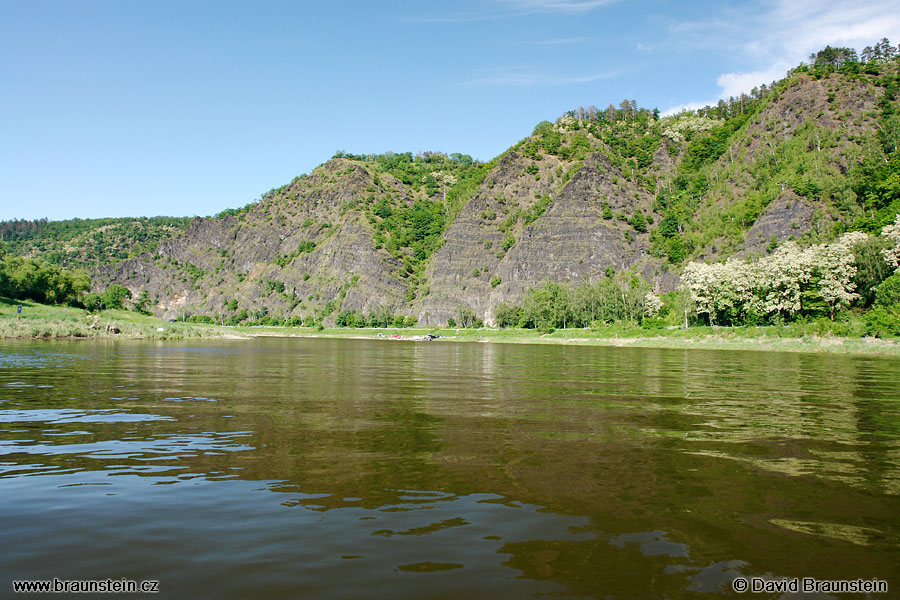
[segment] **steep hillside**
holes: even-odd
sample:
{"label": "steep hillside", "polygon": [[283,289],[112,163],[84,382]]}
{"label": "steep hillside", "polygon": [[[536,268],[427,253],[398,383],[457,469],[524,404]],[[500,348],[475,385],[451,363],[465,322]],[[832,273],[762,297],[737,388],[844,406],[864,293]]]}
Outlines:
{"label": "steep hillside", "polygon": [[446,233],[446,241],[428,269],[430,292],[417,306],[417,315],[426,322],[445,322],[464,306],[472,308],[478,317],[488,321],[493,319],[492,307],[501,301],[520,301],[525,292],[544,280],[565,281],[595,280],[603,276],[608,268],[624,270],[641,263],[647,266],[649,243],[647,233],[637,232],[629,221],[637,213],[650,212],[652,198],[646,191],[626,180],[603,153],[593,148],[591,154],[583,160],[568,163],[550,154],[536,161],[523,157],[514,151],[508,152]]}
{"label": "steep hillside", "polygon": [[387,321],[403,315],[424,324],[442,324],[462,310],[490,323],[499,302],[519,302],[543,282],[594,284],[618,273],[617,281],[642,280],[657,292],[673,290],[685,261],[768,254],[789,239],[808,244],[829,241],[849,229],[876,232],[900,210],[900,119],[897,115],[898,58],[868,62],[801,66],[783,80],[719,105],[664,118],[627,100],[606,109],[580,108],[552,122],[541,122],[530,135],[488,164],[478,163],[466,155],[441,153],[364,155],[341,153],[311,173],[265,195],[259,203],[212,218],[194,219],[184,231],[129,250],[130,259],[95,269],[94,288],[101,289],[115,282],[149,296],[156,313],[170,317],[195,315],[226,322],[334,323],[356,314],[377,312]]}
{"label": "steep hillside", "polygon": [[[839,72],[818,80],[805,73],[798,73],[774,92],[734,135],[724,154],[705,171],[709,185],[689,230],[697,234],[695,242],[708,256],[729,255],[739,250],[761,252],[772,237],[778,243],[790,237],[817,239],[831,231],[831,224],[838,221],[849,222],[862,215],[862,207],[853,193],[854,178],[847,176],[871,149],[866,146],[880,146],[875,138],[879,113],[877,102],[885,92],[870,78],[850,79]],[[760,215],[747,233],[746,224],[760,211]]]}
{"label": "steep hillside", "polygon": [[365,203],[374,204],[391,193],[398,194],[403,202],[412,202],[401,182],[385,174],[379,186],[369,171],[361,165],[342,159],[333,159],[307,177],[297,179],[240,214],[208,219],[195,219],[183,234],[162,244],[156,250],[99,271],[95,284],[100,287],[115,282],[129,287],[135,293],[146,288],[158,311],[172,317],[187,314],[215,315],[221,318],[240,315],[257,319],[269,314],[283,318],[302,315],[318,320],[333,312],[337,304],[364,310],[382,304],[396,309],[403,304],[407,285],[394,274],[403,264],[383,248],[375,249],[375,232],[358,206]]}
{"label": "steep hillside", "polygon": [[[862,73],[801,67],[739,113],[736,106],[717,109],[726,119],[689,115],[674,118],[668,127],[677,138],[679,124],[707,130],[704,136],[686,141],[679,154],[679,168],[663,183],[656,207],[679,231],[658,229],[653,236],[658,256],[680,243],[683,255],[715,260],[735,254],[763,254],[789,238],[808,243],[826,241],[845,230],[858,229],[874,233],[892,220],[900,207],[892,198],[893,191],[881,190],[874,194],[866,187],[879,178],[871,175],[890,163],[883,133],[896,126],[898,64],[896,60],[867,66]],[[679,252],[669,252],[670,258],[680,259]]]}

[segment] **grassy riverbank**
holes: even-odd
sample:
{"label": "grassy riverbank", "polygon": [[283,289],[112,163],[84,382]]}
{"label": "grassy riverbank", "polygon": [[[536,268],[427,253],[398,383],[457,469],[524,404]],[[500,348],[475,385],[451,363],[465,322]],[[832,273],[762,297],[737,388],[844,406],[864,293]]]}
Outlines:
{"label": "grassy riverbank", "polygon": [[[383,339],[387,341],[409,341],[430,334],[442,336],[436,341],[624,346],[638,347],[690,348],[900,355],[899,340],[835,334],[834,330],[847,325],[835,324],[834,329],[823,323],[796,323],[779,327],[693,327],[686,329],[645,329],[638,326],[612,325],[596,329],[565,329],[548,333],[527,329],[460,329],[438,328],[392,329],[358,328],[260,327],[231,327],[197,323],[168,322],[129,311],[113,310],[93,314],[81,309],[62,306],[49,306],[27,301],[16,301],[0,298],[0,338],[39,339],[70,338],[190,339],[195,338],[249,338],[262,336],[367,339]],[[16,305],[23,305],[23,314],[16,319]]]}
{"label": "grassy riverbank", "polygon": [[252,335],[271,336],[336,338],[377,338],[381,332],[389,342],[394,335],[400,336],[399,340],[409,340],[429,333],[443,336],[438,341],[577,345],[750,350],[900,355],[900,343],[895,339],[880,339],[869,337],[847,337],[814,333],[804,334],[801,328],[751,327],[736,328],[720,327],[693,327],[686,329],[660,330],[647,330],[639,327],[610,326],[594,330],[586,329],[557,330],[549,334],[527,329],[328,329],[317,331],[306,328],[251,328]]}
{"label": "grassy riverbank", "polygon": [[[102,337],[164,339],[179,339],[209,337],[226,337],[231,329],[190,323],[172,323],[133,312],[121,310],[107,310],[94,314],[82,309],[65,306],[44,305],[29,301],[0,298],[0,338],[50,339],[59,338],[98,338]],[[23,307],[22,314],[17,316],[16,310],[19,305]]]}

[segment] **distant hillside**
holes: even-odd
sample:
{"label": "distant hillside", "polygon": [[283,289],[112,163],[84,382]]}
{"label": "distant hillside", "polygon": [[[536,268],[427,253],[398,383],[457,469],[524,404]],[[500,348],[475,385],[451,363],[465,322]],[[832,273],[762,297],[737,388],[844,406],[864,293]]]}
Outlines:
{"label": "distant hillside", "polygon": [[257,203],[207,219],[113,220],[105,224],[83,221],[78,235],[69,235],[67,226],[45,223],[43,232],[60,231],[11,242],[13,251],[42,254],[64,264],[93,266],[95,289],[117,282],[137,294],[146,289],[158,315],[201,315],[223,322],[331,322],[357,312],[413,317],[422,324],[443,324],[463,310],[490,323],[500,303],[520,303],[528,291],[545,282],[594,283],[614,274],[624,283],[635,278],[659,293],[674,289],[686,260],[763,256],[790,239],[807,245],[831,240],[850,229],[876,233],[900,211],[900,118],[898,114],[898,58],[881,54],[861,63],[842,49],[826,49],[779,81],[709,107],[664,118],[627,100],[603,109],[581,107],[552,122],[540,122],[531,134],[485,165],[465,155],[443,153],[358,155],[341,152],[311,173],[268,193]]}
{"label": "distant hillside", "polygon": [[152,250],[161,242],[184,231],[191,219],[184,217],[74,219],[61,221],[35,220],[20,220],[0,221],[0,240],[11,254],[28,257],[40,257],[52,263],[71,268],[92,269]]}

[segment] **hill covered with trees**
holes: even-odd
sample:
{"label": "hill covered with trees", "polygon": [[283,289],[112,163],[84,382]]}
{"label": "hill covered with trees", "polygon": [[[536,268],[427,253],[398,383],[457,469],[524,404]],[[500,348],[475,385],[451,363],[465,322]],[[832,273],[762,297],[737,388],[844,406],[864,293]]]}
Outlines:
{"label": "hill covered with trees", "polygon": [[191,219],[187,217],[140,217],[136,218],[73,219],[58,221],[50,221],[46,219],[0,221],[0,239],[9,253],[26,257],[39,257],[46,261],[63,267],[92,269],[102,265],[111,264],[156,248],[161,242],[185,230]]}

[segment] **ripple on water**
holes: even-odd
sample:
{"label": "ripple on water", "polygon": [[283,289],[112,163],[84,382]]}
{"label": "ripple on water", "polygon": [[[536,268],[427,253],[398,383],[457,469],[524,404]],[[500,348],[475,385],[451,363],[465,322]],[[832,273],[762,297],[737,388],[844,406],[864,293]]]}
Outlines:
{"label": "ripple on water", "polygon": [[178,402],[187,402],[191,401],[208,402],[218,402],[222,400],[218,398],[212,398],[200,396],[183,396],[181,397],[166,397],[162,399],[163,401]]}
{"label": "ripple on water", "polygon": [[900,546],[900,535],[889,533],[873,528],[834,523],[801,521],[782,519],[770,519],[769,522],[780,527],[796,532],[813,536],[819,536],[846,541],[860,546],[880,545],[894,547]]}
{"label": "ripple on water", "polygon": [[80,359],[84,360],[90,358],[84,355],[64,353],[47,353],[25,354],[10,352],[0,352],[0,369],[43,368],[59,365],[63,361],[68,361]]}
{"label": "ripple on water", "polygon": [[123,412],[113,409],[86,410],[74,409],[25,409],[21,410],[7,409],[0,412],[0,423],[36,422],[57,423],[108,423],[154,421],[175,421],[173,417],[151,414]]}
{"label": "ripple on water", "polygon": [[[65,443],[62,439],[47,443],[37,442],[30,440],[0,440],[0,455],[12,456],[17,455],[56,457],[69,456],[65,463],[65,471],[94,471],[100,468],[121,468],[122,473],[133,473],[142,468],[138,465],[123,465],[119,462],[104,466],[103,460],[129,460],[158,463],[173,462],[166,469],[187,467],[177,464],[178,461],[203,455],[221,455],[226,453],[253,450],[253,446],[243,443],[242,438],[249,436],[249,432],[207,432],[193,435],[172,435],[160,434],[144,438],[101,440],[79,443]],[[53,465],[4,463],[7,468],[0,467],[0,477],[41,474],[42,470],[57,468]],[[55,463],[58,459],[48,459]]]}

